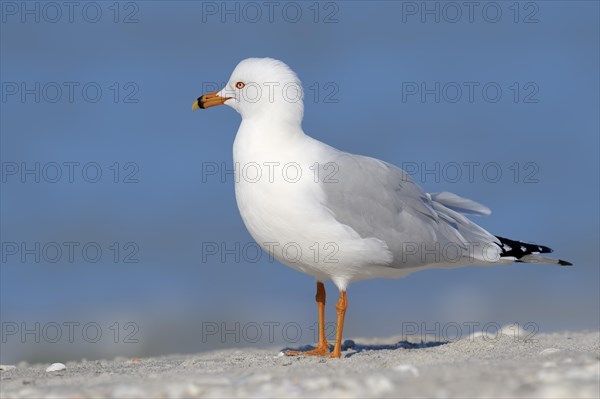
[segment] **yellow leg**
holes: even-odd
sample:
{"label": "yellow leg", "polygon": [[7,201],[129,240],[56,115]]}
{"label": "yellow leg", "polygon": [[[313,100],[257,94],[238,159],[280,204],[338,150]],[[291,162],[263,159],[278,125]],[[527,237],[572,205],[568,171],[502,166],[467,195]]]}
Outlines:
{"label": "yellow leg", "polygon": [[319,336],[317,348],[309,351],[287,351],[286,354],[290,356],[301,355],[326,356],[329,355],[329,345],[326,339],[325,328],[325,308],[326,296],[325,287],[322,282],[317,282],[317,287],[316,300],[318,308],[318,320]]}
{"label": "yellow leg", "polygon": [[333,353],[329,356],[332,358],[341,358],[341,350],[343,331],[345,314],[348,304],[346,295],[346,291],[340,291],[340,298],[336,304],[337,314],[337,319],[336,340]]}

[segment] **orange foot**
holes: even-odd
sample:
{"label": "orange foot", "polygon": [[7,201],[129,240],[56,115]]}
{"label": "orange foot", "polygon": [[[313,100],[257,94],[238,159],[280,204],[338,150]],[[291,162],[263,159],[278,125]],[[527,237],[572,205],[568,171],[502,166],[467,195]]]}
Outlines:
{"label": "orange foot", "polygon": [[295,350],[287,351],[286,350],[285,355],[290,356],[320,356],[325,357],[330,355],[329,346],[326,342],[325,344],[319,345],[315,349],[307,351],[293,351]]}

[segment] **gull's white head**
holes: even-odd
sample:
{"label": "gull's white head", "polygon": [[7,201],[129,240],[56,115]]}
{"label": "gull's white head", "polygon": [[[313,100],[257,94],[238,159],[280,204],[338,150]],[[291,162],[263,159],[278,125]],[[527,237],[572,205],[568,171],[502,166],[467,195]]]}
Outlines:
{"label": "gull's white head", "polygon": [[242,61],[237,65],[225,87],[221,91],[205,94],[197,99],[193,104],[193,109],[208,108],[217,105],[225,104],[235,109],[245,119],[260,118],[269,121],[282,121],[296,123],[300,123],[303,115],[303,92],[301,83],[296,74],[283,62],[270,58],[249,58]]}

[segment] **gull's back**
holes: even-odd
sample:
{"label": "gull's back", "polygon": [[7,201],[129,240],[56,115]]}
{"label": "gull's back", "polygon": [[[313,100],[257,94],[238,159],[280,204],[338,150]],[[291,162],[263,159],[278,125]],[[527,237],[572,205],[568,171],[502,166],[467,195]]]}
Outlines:
{"label": "gull's back", "polygon": [[461,213],[488,214],[489,210],[480,204],[449,193],[427,194],[402,169],[373,158],[340,152],[323,169],[336,169],[335,174],[329,173],[329,180],[320,182],[326,196],[323,205],[332,211],[337,221],[352,228],[362,237],[375,237],[385,242],[394,258],[389,267],[403,269],[427,266],[436,267],[448,267],[479,263],[497,262],[499,255],[498,239],[471,221]]}

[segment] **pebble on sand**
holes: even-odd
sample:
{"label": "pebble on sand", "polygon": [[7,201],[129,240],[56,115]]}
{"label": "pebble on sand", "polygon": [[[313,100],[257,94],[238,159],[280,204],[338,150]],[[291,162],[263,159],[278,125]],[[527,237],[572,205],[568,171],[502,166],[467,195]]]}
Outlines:
{"label": "pebble on sand", "polygon": [[46,373],[47,372],[61,371],[66,369],[66,366],[62,363],[53,363],[46,369]]}

